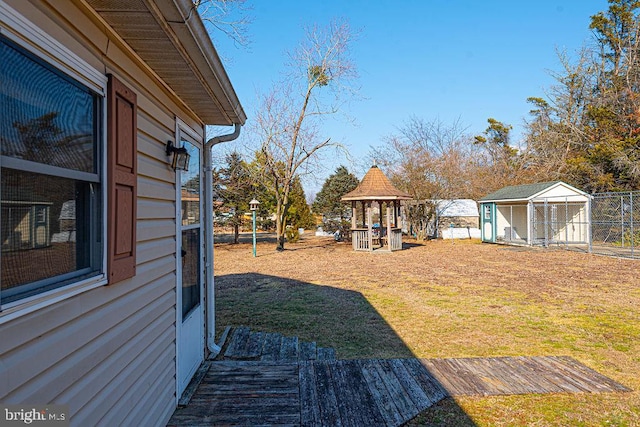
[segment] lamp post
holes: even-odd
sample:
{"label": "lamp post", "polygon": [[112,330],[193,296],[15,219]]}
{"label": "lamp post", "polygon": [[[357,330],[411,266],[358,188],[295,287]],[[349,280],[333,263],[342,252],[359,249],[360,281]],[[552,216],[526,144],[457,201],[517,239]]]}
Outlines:
{"label": "lamp post", "polygon": [[249,202],[250,208],[252,212],[252,224],[253,244],[253,257],[256,257],[256,213],[260,202],[258,201],[254,198]]}

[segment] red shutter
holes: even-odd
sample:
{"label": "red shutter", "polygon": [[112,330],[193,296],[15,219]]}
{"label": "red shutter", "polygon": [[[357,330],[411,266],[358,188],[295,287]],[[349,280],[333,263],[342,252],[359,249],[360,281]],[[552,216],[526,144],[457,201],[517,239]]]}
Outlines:
{"label": "red shutter", "polygon": [[112,75],[109,75],[108,86],[107,138],[108,142],[107,156],[108,194],[107,200],[108,242],[108,263],[107,267],[109,284],[112,284],[134,276],[136,267],[136,227],[137,171],[137,115],[136,94]]}

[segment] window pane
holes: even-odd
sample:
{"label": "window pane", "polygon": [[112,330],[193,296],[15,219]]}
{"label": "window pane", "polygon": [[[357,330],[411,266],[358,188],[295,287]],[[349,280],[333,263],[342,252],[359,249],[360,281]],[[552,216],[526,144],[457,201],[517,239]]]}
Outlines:
{"label": "window pane", "polygon": [[3,168],[0,178],[1,186],[1,282],[2,301],[6,302],[64,284],[65,275],[75,279],[98,272],[102,254],[97,252],[101,246],[97,242],[99,218],[94,213],[100,197],[90,183]]}
{"label": "window pane", "polygon": [[192,309],[198,306],[200,301],[200,228],[183,230],[182,235],[182,319],[184,320]]}
{"label": "window pane", "polygon": [[98,139],[97,116],[99,98],[90,91],[58,73],[27,53],[13,47],[6,39],[0,38],[0,108],[2,114],[0,125],[1,154],[7,156],[85,172],[97,173],[95,150]]}
{"label": "window pane", "polygon": [[192,225],[200,223],[200,150],[192,144],[186,141],[182,141],[183,146],[186,148],[190,155],[188,171],[181,173],[181,189],[182,211],[182,225]]}

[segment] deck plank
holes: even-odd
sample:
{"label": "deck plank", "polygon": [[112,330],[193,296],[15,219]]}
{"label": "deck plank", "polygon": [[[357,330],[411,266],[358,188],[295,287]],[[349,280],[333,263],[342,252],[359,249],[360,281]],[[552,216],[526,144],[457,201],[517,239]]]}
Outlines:
{"label": "deck plank", "polygon": [[455,370],[446,362],[446,359],[435,359],[431,360],[424,360],[422,361],[424,365],[429,371],[446,390],[450,395],[462,395],[470,393],[470,386],[457,377]]}
{"label": "deck plank", "polygon": [[442,384],[435,378],[425,365],[423,360],[415,359],[404,359],[403,363],[407,370],[418,383],[432,404],[436,403],[449,395],[449,394]]}
{"label": "deck plank", "polygon": [[[557,371],[558,373],[571,379],[577,387],[578,387],[584,392],[597,392],[599,385],[588,375],[584,375],[584,373],[561,360],[550,357],[545,357],[544,362],[549,369]],[[600,387],[607,388],[603,383]]]}
{"label": "deck plank", "polygon": [[392,368],[389,360],[379,360],[377,364],[377,368],[385,385],[393,397],[397,408],[404,422],[409,420],[416,416],[420,412],[409,395],[405,390]]}
{"label": "deck plank", "polygon": [[285,365],[267,364],[252,362],[217,362],[212,364],[207,374],[203,380],[197,392],[198,396],[219,396],[233,394],[239,395],[268,394],[274,395],[278,394],[297,393],[298,386],[297,375],[297,365]]}
{"label": "deck plank", "polygon": [[308,361],[301,361],[299,365],[299,383],[300,391],[301,413],[301,426],[317,426],[322,425],[322,418],[319,405],[318,387],[314,364]]}
{"label": "deck plank", "polygon": [[420,386],[417,381],[408,371],[401,359],[392,359],[388,361],[398,380],[418,410],[418,413],[431,406],[431,400]]}
{"label": "deck plank", "polygon": [[566,390],[558,384],[557,380],[555,381],[548,375],[541,371],[539,364],[535,362],[532,358],[520,356],[515,358],[524,371],[528,374],[531,379],[530,383],[534,388],[536,393],[552,393],[565,392]]}
{"label": "deck plank", "polygon": [[275,361],[278,359],[280,351],[281,343],[283,336],[278,333],[266,333],[265,340],[263,346],[262,354],[260,359],[263,361]]}
{"label": "deck plank", "polygon": [[[588,375],[594,381],[598,383],[598,389],[604,391],[613,391],[630,392],[632,390],[612,379],[580,363],[571,357],[565,356],[552,357],[552,358],[561,360],[565,363],[573,367],[578,371]],[[603,386],[609,387],[605,389]]]}
{"label": "deck plank", "polygon": [[317,347],[317,360],[336,360],[337,358],[336,352],[334,348]]}
{"label": "deck plank", "polygon": [[403,423],[403,417],[399,412],[393,397],[389,392],[377,368],[378,361],[374,360],[367,360],[362,363],[361,369],[363,376],[381,414],[385,421],[385,426],[394,426]]}
{"label": "deck plank", "polygon": [[316,342],[309,342],[299,341],[299,360],[303,361],[306,360],[315,360],[317,357],[317,346]]}
{"label": "deck plank", "polygon": [[472,359],[464,358],[458,359],[447,359],[446,361],[458,376],[458,378],[466,383],[469,388],[469,392],[474,395],[481,395],[485,396],[499,393],[500,387],[499,381],[495,381],[491,373],[484,371],[481,360],[476,360],[476,364]]}
{"label": "deck plank", "polygon": [[266,334],[262,332],[251,332],[248,338],[245,350],[245,357],[253,359],[260,357],[263,351],[263,347],[265,339]]}
{"label": "deck plank", "polygon": [[618,383],[591,369],[584,365],[578,363],[570,357],[561,357],[551,356],[544,359],[548,366],[573,379],[575,383],[586,391],[594,393],[603,392],[626,391],[631,391]]}
{"label": "deck plank", "polygon": [[540,356],[530,358],[534,364],[538,365],[539,374],[558,385],[564,392],[579,393],[589,391],[581,383],[559,371],[550,365],[547,358]]}
{"label": "deck plank", "polygon": [[240,401],[236,398],[231,398],[201,401],[196,400],[188,406],[189,411],[183,411],[180,415],[182,425],[194,425],[187,420],[199,417],[209,419],[209,425],[278,425],[282,424],[299,425],[300,421],[300,415],[296,400],[290,397],[278,398],[248,397]]}
{"label": "deck plank", "polygon": [[284,362],[286,363],[297,362],[298,358],[298,354],[299,348],[298,349],[299,342],[298,337],[283,337],[278,358],[278,361]]}
{"label": "deck plank", "polygon": [[226,362],[212,362],[209,371],[187,407],[176,410],[169,425],[300,425],[300,400],[297,365],[283,365],[258,362]]}
{"label": "deck plank", "polygon": [[511,383],[507,378],[512,371],[505,371],[508,367],[488,358],[467,358],[463,360],[465,365],[476,375],[478,380],[481,384],[482,390],[482,394],[486,396],[491,395],[496,395],[513,392],[514,389],[518,389],[519,385],[515,382],[516,386],[513,388]]}
{"label": "deck plank", "polygon": [[493,370],[494,375],[505,384],[508,384],[513,394],[520,394],[535,393],[536,389],[531,385],[531,381],[524,373],[524,371],[520,365],[516,363],[509,363],[513,358],[497,357],[487,359],[494,369]]}
{"label": "deck plank", "polygon": [[233,332],[228,346],[224,354],[224,357],[229,358],[241,358],[245,354],[247,342],[249,338],[250,333],[250,329],[247,327],[237,327]]}
{"label": "deck plank", "polygon": [[338,406],[338,401],[332,378],[331,370],[328,362],[321,363],[317,362],[311,362],[314,366],[315,375],[316,379],[317,393],[320,398],[318,403],[321,417],[321,426],[331,426],[342,427],[343,425]]}
{"label": "deck plank", "polygon": [[334,362],[326,362],[330,366],[336,393],[339,397],[338,402],[338,407],[341,417],[343,425],[356,427],[361,426],[376,426],[384,424],[384,420],[371,394],[368,389],[367,383],[362,374],[361,365],[362,361],[356,360],[338,360]]}

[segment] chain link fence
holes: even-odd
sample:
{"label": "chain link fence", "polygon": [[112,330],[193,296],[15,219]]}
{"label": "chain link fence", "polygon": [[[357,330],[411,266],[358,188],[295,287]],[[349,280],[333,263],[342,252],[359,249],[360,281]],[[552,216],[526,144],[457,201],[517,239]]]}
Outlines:
{"label": "chain link fence", "polygon": [[594,193],[588,202],[578,200],[574,197],[536,198],[524,203],[496,206],[495,233],[497,242],[519,245],[526,245],[548,247],[556,247],[610,256],[640,259],[640,191],[624,192]]}
{"label": "chain link fence", "polygon": [[547,247],[552,246],[564,246],[565,248],[588,249],[589,241],[589,223],[587,205],[583,202],[576,202],[566,198],[555,198],[532,201],[531,218],[532,229],[530,240],[531,244]]}
{"label": "chain link fence", "polygon": [[590,252],[599,254],[633,258],[640,258],[640,191],[633,192],[603,193],[594,193],[591,203],[591,243]]}

